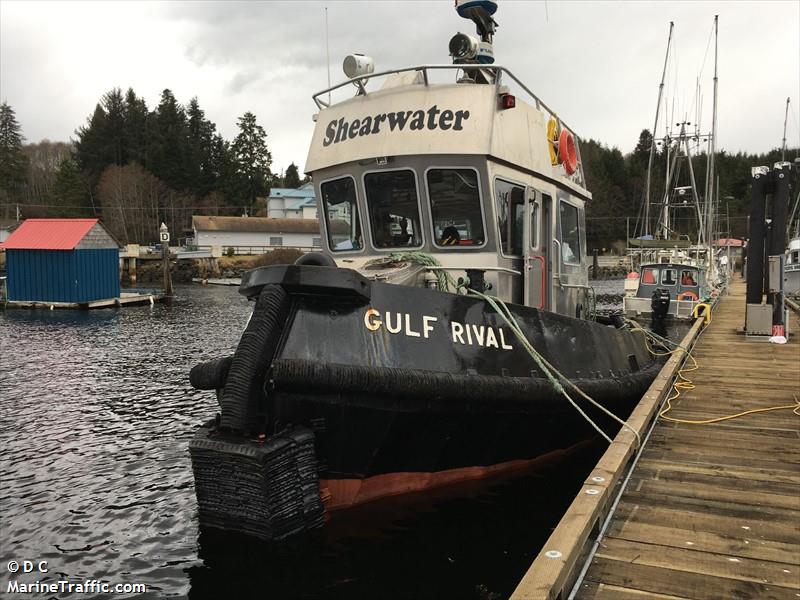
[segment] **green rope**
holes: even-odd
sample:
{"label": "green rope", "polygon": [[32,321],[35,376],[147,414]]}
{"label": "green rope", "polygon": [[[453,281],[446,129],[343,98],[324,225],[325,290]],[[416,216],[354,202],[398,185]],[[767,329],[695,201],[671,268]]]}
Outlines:
{"label": "green rope", "polygon": [[522,344],[525,349],[534,360],[553,386],[555,390],[567,399],[572,405],[597,432],[611,444],[611,439],[577,404],[570,396],[562,385],[560,380],[564,381],[567,385],[575,390],[585,399],[616,421],[623,427],[631,431],[637,439],[637,445],[641,444],[640,435],[625,422],[609,410],[590,397],[545,359],[530,343],[504,301],[499,298],[484,294],[467,288],[467,294],[476,296],[484,300],[498,313]]}
{"label": "green rope", "polygon": [[[398,262],[406,261],[427,267],[442,267],[441,263],[432,255],[428,253],[420,251],[403,251],[389,254],[388,257],[391,261]],[[441,269],[436,269],[435,272],[439,289],[448,293],[451,289],[456,290],[457,286],[455,281],[448,271]]]}

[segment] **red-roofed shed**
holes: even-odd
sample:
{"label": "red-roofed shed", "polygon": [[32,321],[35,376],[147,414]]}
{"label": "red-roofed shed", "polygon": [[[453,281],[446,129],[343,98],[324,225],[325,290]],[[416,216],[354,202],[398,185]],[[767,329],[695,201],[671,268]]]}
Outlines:
{"label": "red-roofed shed", "polygon": [[97,219],[28,219],[22,223],[0,247],[6,251],[8,299],[13,301],[82,303],[119,297],[119,245]]}

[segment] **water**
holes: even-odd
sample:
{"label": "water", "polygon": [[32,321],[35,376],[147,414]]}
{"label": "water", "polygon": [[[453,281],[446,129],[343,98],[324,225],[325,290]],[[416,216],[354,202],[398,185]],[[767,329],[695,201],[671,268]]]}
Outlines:
{"label": "water", "polygon": [[[364,508],[337,514],[324,528],[281,544],[270,544],[232,535],[199,533],[188,445],[195,428],[218,410],[214,394],[191,389],[187,371],[198,362],[233,352],[251,308],[233,287],[179,287],[175,304],[87,312],[10,310],[0,315],[0,586],[2,596],[12,578],[21,583],[96,580],[112,583],[144,583],[146,593],[113,594],[113,598],[376,598],[503,598],[509,595],[549,535],[605,447],[594,441],[524,477],[475,484],[422,497],[389,499]],[[7,562],[24,560],[49,561],[47,574],[7,574]],[[110,597],[92,593],[65,597]]]}

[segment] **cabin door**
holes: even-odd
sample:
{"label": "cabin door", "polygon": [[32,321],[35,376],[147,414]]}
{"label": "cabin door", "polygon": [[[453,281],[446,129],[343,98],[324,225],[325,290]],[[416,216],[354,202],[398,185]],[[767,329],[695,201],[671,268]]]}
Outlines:
{"label": "cabin door", "polygon": [[549,276],[550,222],[550,206],[549,197],[528,188],[528,195],[526,204],[524,226],[524,281],[525,290],[524,301],[525,305],[535,308],[546,310],[550,310],[551,302],[551,288],[552,282]]}

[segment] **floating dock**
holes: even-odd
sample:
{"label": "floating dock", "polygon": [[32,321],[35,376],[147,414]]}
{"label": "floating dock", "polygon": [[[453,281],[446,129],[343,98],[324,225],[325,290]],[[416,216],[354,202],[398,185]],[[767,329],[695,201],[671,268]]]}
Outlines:
{"label": "floating dock", "polygon": [[119,297],[85,302],[55,302],[33,301],[7,301],[1,304],[6,308],[37,309],[86,309],[109,308],[152,303],[163,301],[165,296],[162,291],[149,293],[132,293],[122,292]]}
{"label": "floating dock", "polygon": [[[745,309],[745,284],[738,278],[714,309],[712,322],[702,331],[699,319],[680,345],[690,349],[700,368],[694,370],[682,351],[674,353],[628,421],[643,439],[643,450],[639,454],[635,435],[623,429],[608,449],[511,597],[525,599],[740,599],[800,598],[800,414],[800,322],[796,313],[790,317],[790,344],[782,345],[749,340],[741,333]],[[703,421],[758,409],[793,406],[707,424],[693,424],[660,418],[652,425],[679,369],[690,381],[665,417],[681,421]]]}

